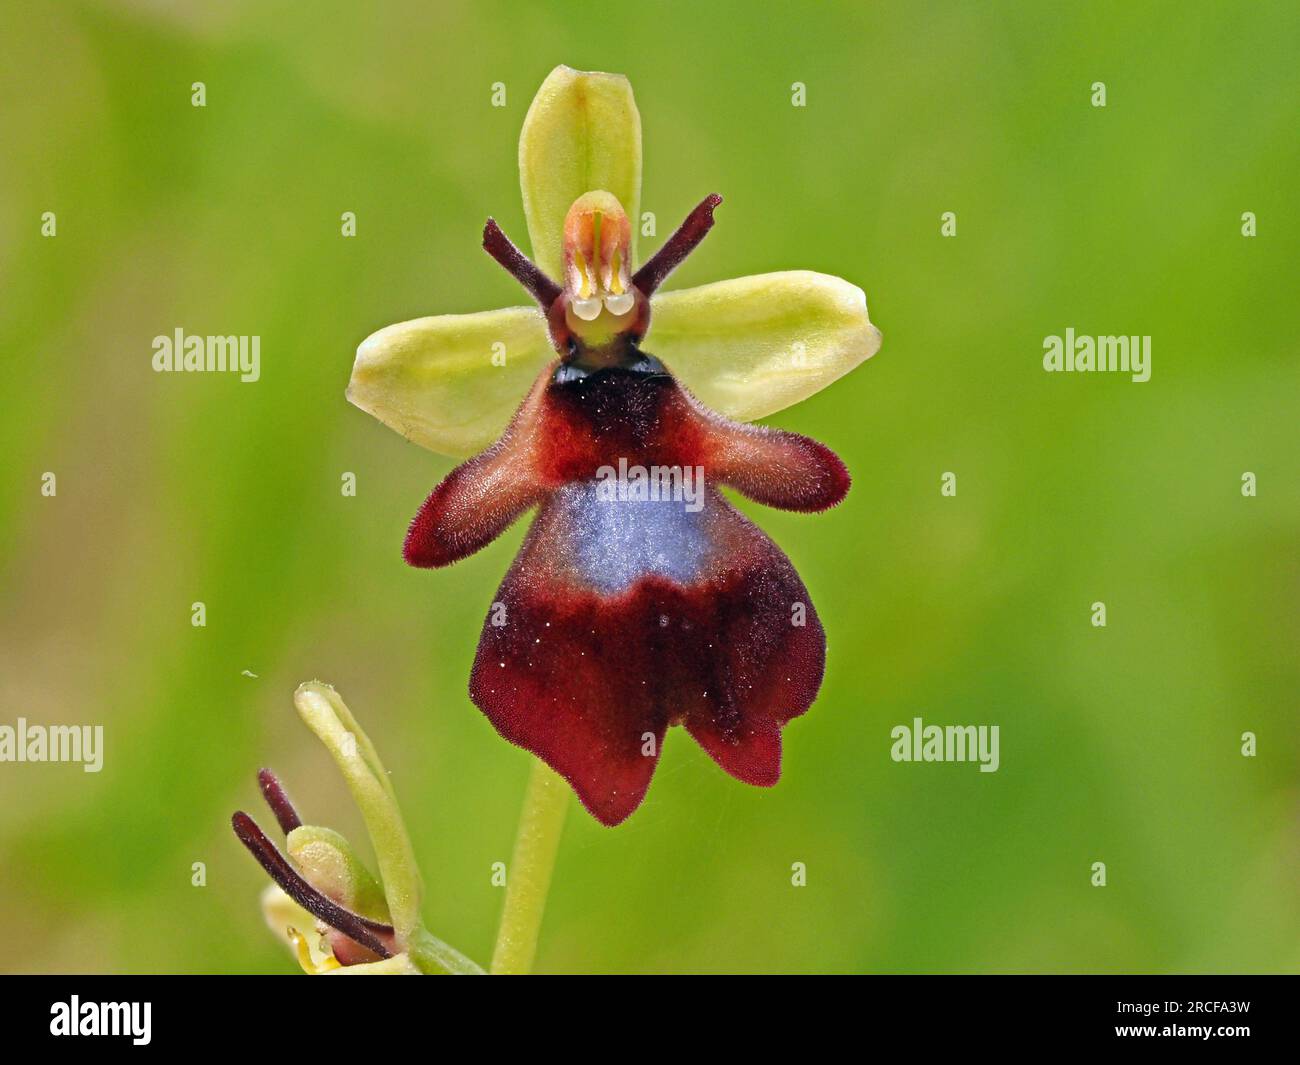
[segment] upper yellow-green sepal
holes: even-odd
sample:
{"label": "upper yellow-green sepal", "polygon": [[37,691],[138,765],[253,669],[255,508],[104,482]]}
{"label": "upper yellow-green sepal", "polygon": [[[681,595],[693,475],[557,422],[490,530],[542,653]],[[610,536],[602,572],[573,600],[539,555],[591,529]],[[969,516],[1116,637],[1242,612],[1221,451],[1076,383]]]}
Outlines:
{"label": "upper yellow-green sepal", "polygon": [[632,221],[632,251],[634,255],[639,212],[642,162],[641,125],[630,82],[624,75],[580,71],[561,65],[552,70],[538,91],[524,120],[519,147],[520,189],[535,263],[557,281],[562,275],[562,229],[567,210],[578,197],[591,190],[606,190],[617,198]]}

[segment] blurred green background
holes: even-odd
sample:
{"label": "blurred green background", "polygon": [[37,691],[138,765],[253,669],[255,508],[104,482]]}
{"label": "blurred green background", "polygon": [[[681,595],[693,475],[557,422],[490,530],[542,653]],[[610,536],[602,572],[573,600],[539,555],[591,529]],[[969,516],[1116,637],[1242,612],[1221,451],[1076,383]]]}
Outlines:
{"label": "blurred green background", "polygon": [[[480,623],[526,526],[446,572],[414,571],[399,559],[406,523],[451,463],[419,449],[343,401],[355,344],[378,327],[411,317],[520,303],[517,286],[477,248],[486,215],[524,237],[514,153],[532,92],[556,63],[629,74],[644,118],[644,198],[663,234],[707,191],[727,197],[715,232],[670,286],[797,266],[839,274],[862,286],[886,341],[875,360],[774,421],[830,443],[856,475],[845,505],[816,518],[745,507],[797,563],[828,629],[830,660],[819,703],[787,729],[784,781],[769,792],[734,783],[675,729],[644,807],[616,831],[571,812],[537,962],[541,971],[1155,971],[1300,969],[1300,771],[1296,709],[1300,406],[1296,277],[1300,33],[1294,4],[663,4],[598,8],[494,3],[2,3],[0,79],[0,722],[104,723],[106,767],[0,764],[0,917],[11,971],[292,971],[256,907],[263,875],[229,832],[231,810],[261,811],[253,773],[277,768],[309,818],[364,840],[359,818],[324,751],[296,719],[289,697],[298,681],[318,676],[337,685],[387,758],[425,872],[429,926],[486,963],[502,899],[489,867],[509,857],[529,758],[498,738],[464,693]],[[1002,769],[892,763],[889,729],[912,721],[1000,724]],[[173,331],[262,336],[262,381],[151,372],[152,337]],[[1042,338],[1071,326],[1083,334],[1152,334],[1153,378],[1043,373]],[[957,212],[958,237],[940,237],[940,212]],[[1240,495],[1242,471],[1258,474],[1258,498]],[[958,497],[940,497],[942,472],[958,474]],[[1092,862],[1107,862],[1109,886],[1090,886]],[[40,496],[42,472],[57,472],[58,497]],[[43,211],[57,212],[57,238],[39,235]],[[1107,602],[1109,626],[1091,627],[1093,601]],[[1256,212],[1258,237],[1241,236],[1241,212]],[[207,603],[207,628],[190,626],[193,601]],[[1244,730],[1258,734],[1258,757],[1241,757]],[[193,81],[206,82],[207,108],[190,106]],[[1092,82],[1106,82],[1108,106],[1090,106]],[[807,83],[807,107],[790,106],[793,81]],[[357,498],[340,495],[342,472],[357,474]],[[359,235],[341,238],[339,216],[350,209]],[[207,887],[190,886],[194,861],[207,863]],[[794,861],[807,863],[807,887],[790,885]]]}

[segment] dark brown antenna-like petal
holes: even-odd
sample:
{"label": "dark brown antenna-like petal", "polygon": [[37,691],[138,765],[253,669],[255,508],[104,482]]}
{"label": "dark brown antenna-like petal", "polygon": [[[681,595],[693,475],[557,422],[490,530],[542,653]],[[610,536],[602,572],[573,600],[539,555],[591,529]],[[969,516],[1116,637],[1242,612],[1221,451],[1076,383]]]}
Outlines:
{"label": "dark brown antenna-like petal", "polygon": [[235,834],[279,887],[309,913],[362,946],[385,958],[392,956],[392,952],[386,944],[384,938],[391,942],[395,931],[391,926],[369,919],[344,908],[317,890],[296,871],[255,822],[244,811],[238,811],[231,817]]}
{"label": "dark brown antenna-like petal", "polygon": [[263,797],[272,811],[282,831],[286,834],[301,826],[302,821],[275,774],[266,767],[258,772],[258,781]]}
{"label": "dark brown antenna-like petal", "polygon": [[719,194],[711,194],[693,209],[678,229],[651,258],[636,273],[631,280],[645,296],[650,296],[666,278],[699,244],[714,224],[713,211],[723,201]]}
{"label": "dark brown antenna-like petal", "polygon": [[483,248],[532,295],[543,309],[548,311],[561,291],[560,286],[548,276],[513,244],[493,219],[489,218],[483,230]]}

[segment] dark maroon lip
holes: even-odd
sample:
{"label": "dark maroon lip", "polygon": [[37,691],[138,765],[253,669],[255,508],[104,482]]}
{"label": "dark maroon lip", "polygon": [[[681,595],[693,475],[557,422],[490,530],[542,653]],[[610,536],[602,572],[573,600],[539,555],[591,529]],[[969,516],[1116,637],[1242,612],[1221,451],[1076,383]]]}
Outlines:
{"label": "dark maroon lip", "polygon": [[[697,403],[658,360],[631,344],[637,366],[603,366],[590,370],[568,361],[543,370],[500,441],[451,472],[420,508],[404,544],[404,558],[419,568],[447,566],[489,543],[530,508],[538,513],[482,629],[470,683],[470,697],[504,738],[534,753],[568,781],[592,815],[611,827],[625,820],[646,796],[669,726],[681,724],[725,772],[750,785],[772,786],[781,776],[781,729],[814,703],[825,669],[825,636],[807,591],[790,561],[766,535],[725,500],[718,488],[729,487],[761,503],[797,511],[818,511],[839,503],[850,486],[846,468],[829,448],[797,434],[735,423]],[[695,509],[673,509],[673,502],[601,501],[593,487],[602,470],[613,466],[698,471],[702,482]]]}

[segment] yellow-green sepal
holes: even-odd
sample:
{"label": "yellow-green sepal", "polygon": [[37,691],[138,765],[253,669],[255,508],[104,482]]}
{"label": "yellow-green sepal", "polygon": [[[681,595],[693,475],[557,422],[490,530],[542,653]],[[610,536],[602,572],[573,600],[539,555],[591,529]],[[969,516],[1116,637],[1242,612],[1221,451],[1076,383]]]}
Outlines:
{"label": "yellow-green sepal", "polygon": [[561,64],[550,73],[537,92],[525,118],[518,147],[521,191],[534,262],[554,280],[562,277],[562,233],[566,212],[577,198],[590,190],[606,190],[619,200],[632,223],[632,249],[634,255],[639,216],[642,162],[641,125],[630,82],[624,75],[579,71]]}
{"label": "yellow-green sepal", "polygon": [[346,398],[413,442],[439,453],[460,459],[476,453],[497,440],[540,371],[555,356],[544,321],[536,307],[515,307],[473,314],[432,316],[391,325],[372,334],[358,348]]}
{"label": "yellow-green sepal", "polygon": [[286,849],[289,857],[306,880],[320,892],[351,911],[373,920],[387,923],[391,918],[382,886],[358,858],[345,837],[334,830],[323,826],[302,825],[289,832],[286,841]]}
{"label": "yellow-green sepal", "polygon": [[881,343],[881,332],[870,322],[864,291],[841,278],[809,271],[788,271],[743,277],[682,290],[662,292],[654,297],[650,328],[642,347],[656,355],[705,405],[741,422],[761,418],[790,406],[821,390],[876,353]]}

